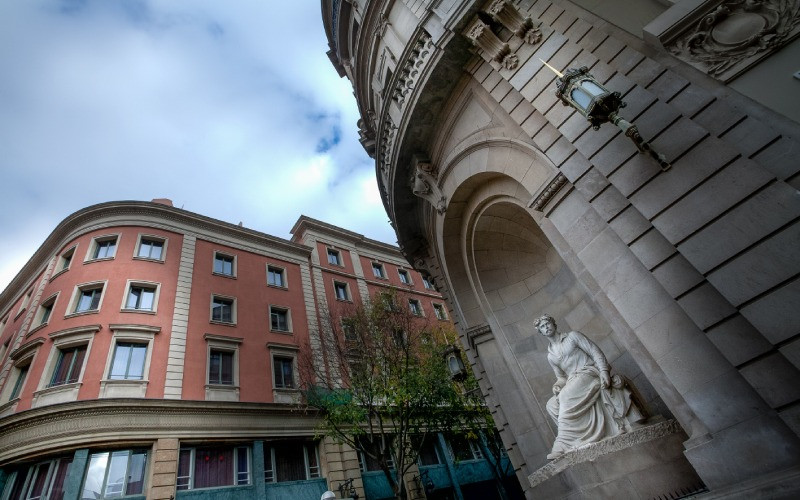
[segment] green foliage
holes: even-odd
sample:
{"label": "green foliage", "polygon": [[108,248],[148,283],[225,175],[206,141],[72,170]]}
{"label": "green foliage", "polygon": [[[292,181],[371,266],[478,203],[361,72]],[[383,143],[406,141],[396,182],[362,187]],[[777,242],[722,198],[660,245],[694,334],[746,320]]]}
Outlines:
{"label": "green foliage", "polygon": [[452,327],[443,328],[413,314],[405,307],[406,297],[396,294],[375,296],[370,303],[330,314],[329,325],[323,325],[325,344],[322,359],[310,357],[304,362],[304,383],[306,399],[309,405],[319,410],[323,418],[319,433],[351,446],[379,465],[399,499],[405,497],[402,478],[415,464],[426,435],[442,431],[458,430],[474,437],[479,429],[492,425],[490,415],[484,404],[471,373],[460,383],[453,382],[444,359],[445,350],[458,342]]}

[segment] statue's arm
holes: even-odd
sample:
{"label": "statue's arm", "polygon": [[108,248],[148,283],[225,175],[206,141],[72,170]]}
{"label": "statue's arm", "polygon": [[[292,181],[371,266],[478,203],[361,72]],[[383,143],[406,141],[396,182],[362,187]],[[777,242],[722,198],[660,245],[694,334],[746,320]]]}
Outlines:
{"label": "statue's arm", "polygon": [[557,395],[559,393],[566,383],[567,378],[566,374],[559,366],[555,364],[548,358],[548,362],[549,362],[557,378],[557,379],[553,386],[553,393]]}
{"label": "statue's arm", "polygon": [[590,340],[583,334],[579,332],[573,331],[571,335],[576,343],[576,345],[589,355],[600,372],[600,377],[602,388],[607,388],[611,385],[610,370],[610,366],[602,351],[595,343]]}

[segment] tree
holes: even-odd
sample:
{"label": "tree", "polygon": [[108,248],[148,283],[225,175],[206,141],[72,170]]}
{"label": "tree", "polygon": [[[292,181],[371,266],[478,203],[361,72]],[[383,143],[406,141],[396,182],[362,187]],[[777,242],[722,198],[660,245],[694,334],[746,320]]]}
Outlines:
{"label": "tree", "polygon": [[302,360],[301,372],[307,403],[319,410],[322,417],[320,432],[357,450],[380,467],[397,497],[403,499],[407,497],[403,477],[415,466],[424,440],[438,432],[457,430],[476,440],[480,429],[493,425],[471,372],[459,383],[453,382],[444,360],[445,351],[457,341],[454,329],[431,324],[403,305],[409,300],[400,293],[376,295],[371,302],[328,314],[324,347],[325,359],[315,359],[308,355]]}

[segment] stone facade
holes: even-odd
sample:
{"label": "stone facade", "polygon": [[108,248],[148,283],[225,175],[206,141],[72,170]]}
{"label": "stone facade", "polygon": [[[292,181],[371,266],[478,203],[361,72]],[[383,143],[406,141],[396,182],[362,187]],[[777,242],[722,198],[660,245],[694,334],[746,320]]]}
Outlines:
{"label": "stone facade", "polygon": [[[536,332],[532,320],[547,312],[568,330],[581,330],[604,351],[610,363],[637,387],[650,415],[678,421],[683,457],[657,457],[658,449],[649,448],[650,459],[663,465],[656,495],[680,494],[679,471],[691,470],[710,494],[797,492],[800,457],[800,349],[798,299],[800,295],[800,115],[797,111],[798,82],[784,84],[796,70],[784,57],[797,52],[798,8],[796,3],[701,0],[622,2],[561,1],[343,0],[321,3],[332,63],[352,83],[362,116],[359,125],[363,145],[375,159],[378,185],[404,254],[444,295],[520,479],[530,496],[591,495],[585,484],[611,484],[614,471],[564,467],[559,485],[527,481],[544,466],[556,432],[543,407],[551,395],[552,374],[546,360],[547,344]],[[620,112],[671,165],[666,171],[609,123],[594,130],[584,116],[555,96],[556,76],[543,62],[559,71],[586,66],[594,77],[628,103]],[[630,447],[632,455],[643,457],[642,448]]]}

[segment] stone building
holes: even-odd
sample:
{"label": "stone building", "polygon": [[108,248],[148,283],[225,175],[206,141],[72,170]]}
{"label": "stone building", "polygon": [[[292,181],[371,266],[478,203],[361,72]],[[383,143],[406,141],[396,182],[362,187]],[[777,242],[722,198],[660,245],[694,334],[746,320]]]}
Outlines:
{"label": "stone building", "polygon": [[[323,0],[322,14],[330,49],[328,55],[339,74],[351,81],[362,118],[358,123],[362,144],[374,159],[381,196],[405,256],[442,291],[523,486],[532,499],[576,496],[634,498],[678,496],[705,490],[704,496],[795,496],[800,488],[800,371],[800,195],[800,67],[800,6],[794,1],[694,0],[591,1],[587,0]],[[547,463],[557,428],[544,409],[555,377],[547,362],[547,341],[537,333],[532,320],[546,312],[564,329],[582,331],[602,349],[615,371],[631,381],[651,419],[627,438]],[[560,73],[585,66],[598,84],[620,94],[627,106],[616,110],[662,158],[639,152],[631,136],[609,122],[595,129],[583,114],[556,95],[557,76],[544,62]]]}
{"label": "stone building", "polygon": [[[85,208],[63,219],[0,296],[0,496],[3,500],[103,498],[314,498],[354,477],[363,496],[362,477],[356,452],[314,437],[318,419],[299,402],[298,358],[305,352],[319,353],[325,350],[325,337],[319,334],[320,311],[341,303],[364,302],[375,292],[397,287],[432,321],[448,321],[441,296],[404,259],[397,248],[313,219],[301,216],[289,241],[173,207],[169,199],[150,202],[111,202]],[[438,448],[443,464],[453,462],[444,448]],[[482,457],[474,457],[473,468],[486,464]],[[379,491],[380,478],[371,480]]]}

